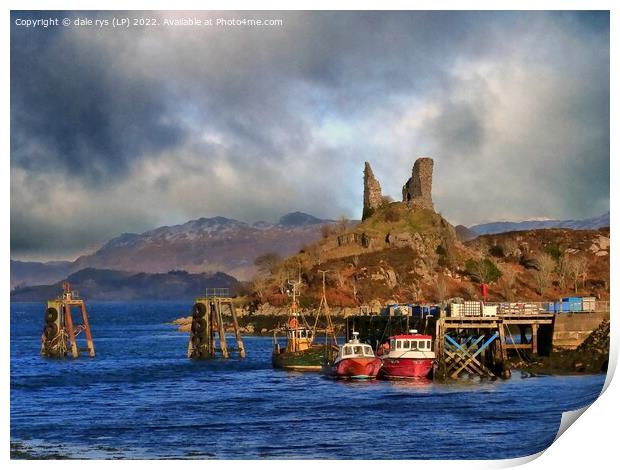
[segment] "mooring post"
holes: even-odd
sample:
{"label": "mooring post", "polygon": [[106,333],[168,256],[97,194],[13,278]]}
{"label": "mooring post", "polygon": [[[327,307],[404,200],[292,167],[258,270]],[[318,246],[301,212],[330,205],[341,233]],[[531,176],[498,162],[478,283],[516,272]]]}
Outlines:
{"label": "mooring post", "polygon": [[229,304],[231,311],[236,338],[238,351],[241,358],[245,358],[245,354],[244,345],[242,340],[235,308],[231,298]]}
{"label": "mooring post", "polygon": [[225,333],[225,329],[222,316],[221,305],[221,301],[218,299],[215,303],[216,312],[216,316],[218,323],[219,328],[220,346],[223,358],[226,359],[229,357]]}
{"label": "mooring post", "polygon": [[532,336],[532,340],[531,338],[532,346],[532,353],[534,354],[538,354],[538,326],[540,326],[536,323],[531,324]]}
{"label": "mooring post", "polygon": [[84,328],[85,328],[85,332],[87,343],[88,352],[90,357],[95,357],[95,352],[89,323],[85,303],[81,301],[80,307],[81,305],[81,310]]}
{"label": "mooring post", "polygon": [[502,321],[499,321],[498,324],[499,336],[500,340],[501,358],[503,364],[507,359],[505,331],[504,329],[504,325]]}
{"label": "mooring post", "polygon": [[65,320],[67,332],[71,346],[71,353],[73,358],[77,358],[79,354],[76,342],[74,330],[71,313],[71,309],[69,304],[65,302],[64,306],[65,316]]}
{"label": "mooring post", "polygon": [[215,306],[212,301],[207,301],[208,313],[209,311],[208,318],[209,318],[208,323],[209,338],[208,351],[209,358],[215,358],[215,333],[216,319]]}

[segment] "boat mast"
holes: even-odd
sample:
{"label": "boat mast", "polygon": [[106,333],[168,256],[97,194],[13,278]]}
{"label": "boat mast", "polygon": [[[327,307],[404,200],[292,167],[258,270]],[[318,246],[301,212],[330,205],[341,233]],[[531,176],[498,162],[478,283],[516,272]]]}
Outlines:
{"label": "boat mast", "polygon": [[329,306],[326,299],[326,288],[325,277],[326,273],[331,271],[325,270],[318,270],[318,272],[322,274],[322,294],[313,329],[313,338],[315,337],[318,321],[323,309],[326,319],[326,323],[325,335],[326,339],[325,343],[327,346],[327,337],[329,333],[334,344],[336,345],[337,343],[335,335],[335,330],[331,318]]}

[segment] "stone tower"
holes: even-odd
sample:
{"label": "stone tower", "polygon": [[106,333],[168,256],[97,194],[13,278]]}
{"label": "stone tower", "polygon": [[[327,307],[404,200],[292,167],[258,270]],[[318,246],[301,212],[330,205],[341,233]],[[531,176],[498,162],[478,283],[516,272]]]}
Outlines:
{"label": "stone tower", "polygon": [[369,217],[380,207],[382,198],[381,187],[379,182],[375,177],[369,163],[365,161],[364,176],[364,185],[363,208],[362,220],[363,220]]}
{"label": "stone tower", "polygon": [[402,193],[404,202],[413,209],[428,209],[434,211],[434,207],[432,199],[432,176],[434,163],[432,158],[425,157],[421,157],[416,160],[412,171],[412,175],[403,187]]}

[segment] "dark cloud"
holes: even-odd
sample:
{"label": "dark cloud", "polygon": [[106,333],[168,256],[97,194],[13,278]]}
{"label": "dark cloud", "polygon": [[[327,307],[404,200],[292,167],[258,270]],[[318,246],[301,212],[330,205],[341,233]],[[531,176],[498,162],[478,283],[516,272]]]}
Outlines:
{"label": "dark cloud", "polygon": [[[12,248],[14,256],[85,248],[121,232],[147,230],[155,224],[177,223],[193,217],[223,215],[249,221],[277,219],[282,213],[300,209],[323,217],[358,216],[361,210],[361,173],[363,161],[370,160],[386,191],[397,198],[418,154],[436,158],[435,205],[454,222],[469,224],[490,219],[534,216],[583,217],[607,210],[609,195],[609,15],[605,13],[523,12],[265,12],[221,13],[199,12],[189,16],[211,17],[282,18],[285,26],[269,28],[233,27],[106,30],[93,28],[26,29],[11,26],[11,82]],[[57,226],[55,213],[60,204],[67,206],[64,226]],[[189,14],[158,12],[161,19]],[[46,227],[44,237],[35,227]]]}

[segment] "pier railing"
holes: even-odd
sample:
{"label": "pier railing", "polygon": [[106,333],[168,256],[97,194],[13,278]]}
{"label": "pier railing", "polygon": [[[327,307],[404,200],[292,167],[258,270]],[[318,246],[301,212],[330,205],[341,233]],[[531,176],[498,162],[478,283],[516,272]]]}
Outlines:
{"label": "pier railing", "polygon": [[206,298],[210,298],[221,297],[226,298],[230,297],[230,289],[228,288],[206,288]]}

